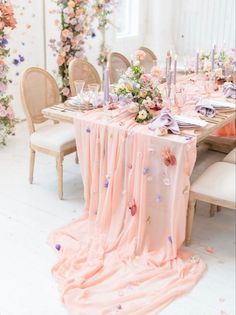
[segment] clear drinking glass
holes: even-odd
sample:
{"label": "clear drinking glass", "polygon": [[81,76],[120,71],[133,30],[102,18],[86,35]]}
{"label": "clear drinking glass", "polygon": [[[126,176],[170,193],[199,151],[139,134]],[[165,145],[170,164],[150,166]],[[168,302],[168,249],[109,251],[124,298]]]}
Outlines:
{"label": "clear drinking glass", "polygon": [[99,84],[94,83],[92,84],[88,84],[88,89],[90,96],[90,101],[95,109],[97,106],[98,98]]}
{"label": "clear drinking glass", "polygon": [[79,96],[83,91],[85,85],[85,81],[81,80],[78,80],[74,81],[74,83],[76,91],[77,96]]}

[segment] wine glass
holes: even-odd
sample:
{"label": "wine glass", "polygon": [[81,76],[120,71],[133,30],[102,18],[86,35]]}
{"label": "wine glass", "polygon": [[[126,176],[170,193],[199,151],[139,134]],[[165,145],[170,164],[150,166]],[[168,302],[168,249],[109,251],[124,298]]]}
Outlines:
{"label": "wine glass", "polygon": [[81,96],[80,95],[83,91],[85,85],[85,81],[83,80],[77,80],[75,81],[74,82],[74,83],[76,91],[77,96]]}
{"label": "wine glass", "polygon": [[90,96],[90,100],[94,108],[98,107],[97,106],[98,94],[99,88],[99,84],[95,83],[91,83],[93,84],[88,84],[88,89]]}

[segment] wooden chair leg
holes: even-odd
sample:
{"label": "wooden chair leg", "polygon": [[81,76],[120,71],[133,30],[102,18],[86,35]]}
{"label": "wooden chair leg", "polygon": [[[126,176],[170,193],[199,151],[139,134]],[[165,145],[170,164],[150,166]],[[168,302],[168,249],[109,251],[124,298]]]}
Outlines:
{"label": "wooden chair leg", "polygon": [[75,159],[75,163],[78,164],[79,164],[79,162],[78,153],[76,151]]}
{"label": "wooden chair leg", "polygon": [[63,199],[63,164],[64,156],[61,155],[57,157],[57,166],[58,182],[58,195],[61,200]]}
{"label": "wooden chair leg", "polygon": [[196,200],[192,199],[189,200],[189,201],[187,217],[186,235],[185,245],[186,244],[187,246],[190,245],[191,241],[191,237],[192,231],[193,221],[194,217],[195,209]]}
{"label": "wooden chair leg", "polygon": [[220,212],[222,209],[222,207],[217,205],[217,212]]}
{"label": "wooden chair leg", "polygon": [[32,184],[33,182],[34,167],[35,163],[35,154],[36,152],[32,149],[30,149],[30,163],[29,178],[29,183]]}
{"label": "wooden chair leg", "polygon": [[216,205],[211,204],[210,207],[210,217],[214,217],[216,210]]}

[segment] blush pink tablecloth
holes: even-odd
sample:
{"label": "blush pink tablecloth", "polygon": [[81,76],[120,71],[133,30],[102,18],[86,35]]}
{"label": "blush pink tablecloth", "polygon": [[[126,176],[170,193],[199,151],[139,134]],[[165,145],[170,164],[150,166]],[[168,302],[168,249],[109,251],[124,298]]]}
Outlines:
{"label": "blush pink tablecloth", "polygon": [[59,260],[52,270],[59,283],[63,302],[71,315],[107,315],[115,314],[136,315],[155,314],[177,297],[189,291],[201,277],[205,269],[205,264],[200,260],[191,258],[192,254],[184,248],[180,249],[185,239],[186,212],[189,193],[189,180],[196,158],[196,139],[180,136],[158,137],[144,125],[138,125],[130,115],[124,112],[115,115],[108,123],[101,109],[78,116],[74,121],[77,145],[84,185],[85,205],[84,215],[76,221],[54,232],[50,238],[50,244],[57,249]]}

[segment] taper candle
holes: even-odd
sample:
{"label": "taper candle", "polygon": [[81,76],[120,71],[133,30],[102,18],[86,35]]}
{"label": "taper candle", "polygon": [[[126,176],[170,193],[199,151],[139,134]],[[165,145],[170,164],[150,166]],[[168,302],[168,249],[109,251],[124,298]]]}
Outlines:
{"label": "taper candle", "polygon": [[174,64],[174,73],[173,80],[173,84],[176,85],[176,81],[177,71],[177,55],[175,55]]}
{"label": "taper candle", "polygon": [[104,69],[104,88],[103,86],[104,90],[104,106],[106,106],[109,101],[109,84],[110,86],[109,77],[109,68],[107,67],[105,68]]}
{"label": "taper candle", "polygon": [[215,58],[216,46],[214,43],[212,50],[212,57],[211,55],[212,59],[212,72],[214,70],[215,62]]}
{"label": "taper candle", "polygon": [[199,49],[197,50],[196,59],[196,74],[200,73],[199,72]]}

